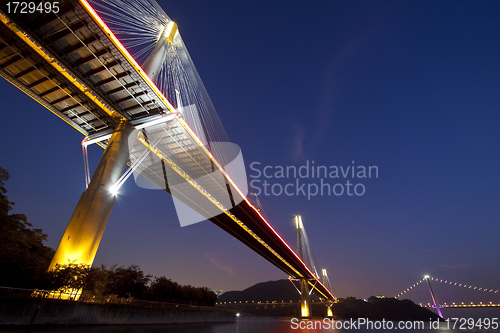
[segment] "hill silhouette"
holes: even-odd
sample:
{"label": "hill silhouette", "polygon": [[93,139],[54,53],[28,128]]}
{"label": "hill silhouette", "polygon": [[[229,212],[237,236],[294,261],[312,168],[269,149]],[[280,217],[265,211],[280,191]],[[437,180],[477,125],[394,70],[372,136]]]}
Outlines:
{"label": "hill silhouette", "polygon": [[[242,291],[231,291],[223,293],[219,298],[217,302],[237,302],[241,301],[256,302],[270,302],[274,301],[279,302],[283,301],[286,302],[300,302],[300,295],[290,281],[282,279],[282,280],[271,281],[259,283]],[[315,294],[311,295],[311,299],[319,299]]]}
{"label": "hill silhouette", "polygon": [[439,316],[428,309],[420,307],[410,300],[400,300],[393,298],[378,297],[372,296],[367,300],[363,300],[352,297],[348,297],[344,299],[339,299],[337,303],[333,304],[332,309],[335,316],[340,319],[359,318],[366,318],[372,320],[382,320],[382,319],[395,321],[422,320],[420,321],[437,320]]}

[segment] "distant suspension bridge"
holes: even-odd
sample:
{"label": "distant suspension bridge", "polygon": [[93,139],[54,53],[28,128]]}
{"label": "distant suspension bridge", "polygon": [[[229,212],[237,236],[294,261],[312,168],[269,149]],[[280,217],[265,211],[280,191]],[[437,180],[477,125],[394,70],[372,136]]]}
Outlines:
{"label": "distant suspension bridge", "polygon": [[[407,298],[424,307],[435,309],[442,318],[441,308],[469,308],[492,307],[500,307],[500,295],[499,290],[464,284],[458,282],[427,276],[401,292],[395,297],[398,299],[403,299]],[[427,288],[427,292],[422,292],[426,290]]]}

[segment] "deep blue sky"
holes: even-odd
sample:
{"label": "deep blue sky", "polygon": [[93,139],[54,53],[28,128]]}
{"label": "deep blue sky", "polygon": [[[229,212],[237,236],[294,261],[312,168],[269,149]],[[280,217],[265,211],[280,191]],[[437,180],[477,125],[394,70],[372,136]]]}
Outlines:
{"label": "deep blue sky", "polygon": [[[263,165],[302,166],[306,161],[325,166],[378,165],[379,178],[351,180],[365,184],[366,192],[363,196],[317,196],[308,200],[302,196],[261,196],[271,223],[293,243],[292,213],[301,213],[318,263],[327,269],[336,295],[364,297],[377,294],[394,296],[426,274],[482,287],[499,288],[500,274],[500,153],[500,3],[496,1],[376,1],[158,1],[177,25],[231,140],[240,146],[247,166],[256,161]],[[94,263],[136,265],[156,276],[164,275],[181,283],[227,290],[241,290],[256,283],[287,277],[259,256],[207,221],[184,229],[179,226],[171,198],[164,192],[140,189],[130,180],[117,201]],[[80,143],[84,137],[4,80],[0,82],[1,120],[0,127],[0,165],[10,171],[12,178],[7,184],[9,198],[16,203],[16,212],[24,213],[34,225],[49,234],[48,246],[56,247],[84,187],[83,165]],[[94,169],[103,149],[92,147],[90,158]],[[294,180],[269,180],[283,185]],[[326,179],[332,184],[346,180]]]}

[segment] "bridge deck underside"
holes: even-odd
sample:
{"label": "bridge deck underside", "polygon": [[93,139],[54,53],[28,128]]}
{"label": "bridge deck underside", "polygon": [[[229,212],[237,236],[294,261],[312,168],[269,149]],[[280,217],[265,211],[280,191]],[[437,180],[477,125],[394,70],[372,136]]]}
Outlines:
{"label": "bridge deck underside", "polygon": [[[116,47],[76,0],[61,2],[61,9],[58,14],[50,13],[9,14],[8,19],[29,35],[40,47],[38,51],[28,45],[3,23],[0,27],[0,68],[7,79],[26,92],[36,96],[41,103],[87,136],[96,137],[111,133],[116,126],[108,111],[82,91],[81,86],[90,88],[96,98],[102,100],[124,118],[130,120],[134,125],[142,123],[170,112],[167,107]],[[69,78],[39,53],[46,51],[71,74]],[[8,13],[4,4],[0,4],[0,8],[4,13]],[[73,75],[78,78],[78,83],[70,79]]]}

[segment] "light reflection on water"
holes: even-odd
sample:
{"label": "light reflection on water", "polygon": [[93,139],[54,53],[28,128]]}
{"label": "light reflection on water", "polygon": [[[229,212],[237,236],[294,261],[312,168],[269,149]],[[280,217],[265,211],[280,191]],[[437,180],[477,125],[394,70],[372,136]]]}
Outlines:
{"label": "light reflection on water", "polygon": [[[331,329],[314,329],[310,330],[292,329],[291,318],[239,318],[233,323],[197,324],[169,325],[120,325],[98,326],[76,326],[28,327],[0,328],[0,333],[6,332],[25,333],[108,333],[256,333],[276,333],[309,332],[386,332],[397,331],[402,332],[406,330],[361,329],[353,330],[341,329],[343,330]],[[478,319],[481,318],[500,318],[500,308],[476,309],[472,309],[444,309],[443,313],[445,317],[470,318]],[[430,329],[427,321],[424,330],[418,330],[418,332],[430,333],[431,332],[466,332],[457,328],[455,330],[447,329],[443,322],[439,329]],[[500,332],[500,328],[496,330],[481,330],[477,329],[465,331],[469,332]],[[393,325],[396,329],[397,324]]]}

